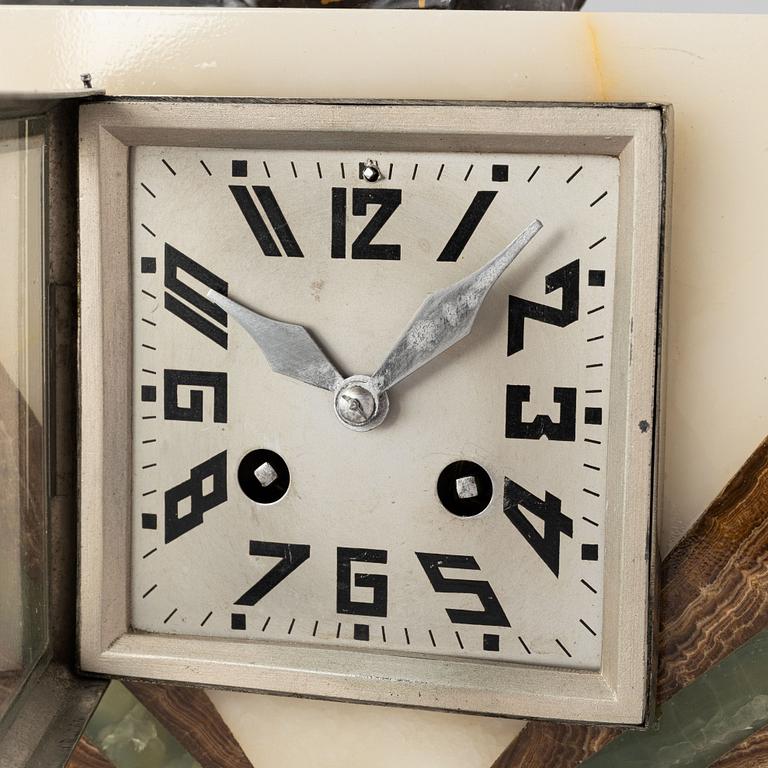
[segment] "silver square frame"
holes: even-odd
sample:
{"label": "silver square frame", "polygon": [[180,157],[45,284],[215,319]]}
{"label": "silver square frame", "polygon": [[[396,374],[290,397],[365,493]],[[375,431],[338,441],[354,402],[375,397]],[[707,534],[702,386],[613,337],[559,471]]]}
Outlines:
{"label": "silver square frame", "polygon": [[[275,101],[175,99],[109,99],[80,108],[80,417],[79,659],[83,672],[333,699],[515,717],[556,719],[639,726],[648,721],[653,683],[653,623],[655,600],[655,512],[661,450],[661,331],[666,183],[670,168],[671,108],[657,105]],[[610,155],[620,159],[620,187],[616,296],[611,378],[613,397],[609,437],[605,564],[605,617],[602,669],[580,671],[477,660],[461,660],[284,643],[141,633],[131,630],[129,601],[131,409],[131,307],[129,163],[130,148],[137,145],[252,148],[430,149],[438,140],[445,151],[586,154]]]}

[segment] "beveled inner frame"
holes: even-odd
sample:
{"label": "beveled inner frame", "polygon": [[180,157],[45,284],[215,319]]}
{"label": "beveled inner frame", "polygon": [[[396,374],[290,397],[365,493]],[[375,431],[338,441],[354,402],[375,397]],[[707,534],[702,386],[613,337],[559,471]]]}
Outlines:
{"label": "beveled inner frame", "polygon": [[[654,517],[659,451],[659,376],[664,213],[669,127],[667,109],[646,105],[578,105],[489,103],[315,102],[179,99],[111,99],[80,108],[80,437],[79,648],[81,668],[86,672],[287,694],[507,716],[639,725],[646,723],[652,671],[653,575],[656,551]],[[492,661],[310,645],[293,642],[240,640],[133,632],[130,623],[132,328],[129,163],[131,147],[140,145],[261,149],[334,149],[576,154],[617,156],[620,164],[618,228],[605,522],[604,623],[601,670],[583,671]]]}

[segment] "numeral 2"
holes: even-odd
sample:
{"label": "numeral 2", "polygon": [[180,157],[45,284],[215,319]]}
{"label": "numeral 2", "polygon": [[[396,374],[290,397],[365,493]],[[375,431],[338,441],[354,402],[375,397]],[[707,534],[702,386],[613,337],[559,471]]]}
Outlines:
{"label": "numeral 2", "polygon": [[310,545],[257,541],[251,540],[249,544],[249,555],[254,556],[261,556],[279,558],[278,562],[234,603],[237,605],[253,606],[307,560],[310,556]]}
{"label": "numeral 2", "polygon": [[[365,216],[370,205],[379,205],[378,209],[364,227],[351,246],[351,259],[400,260],[401,246],[397,244],[372,243],[373,238],[378,234],[401,203],[403,192],[399,189],[369,188],[352,188],[352,216]],[[347,200],[347,189],[342,187],[333,187],[332,192],[332,221],[331,254],[332,258],[346,258]]]}
{"label": "numeral 2", "polygon": [[509,296],[508,321],[508,334],[507,355],[510,356],[524,348],[524,322],[526,318],[564,328],[578,319],[579,305],[579,260],[575,261],[547,275],[545,279],[545,294],[562,288],[562,302],[559,308],[513,296]]}
{"label": "numeral 2", "polygon": [[441,568],[474,570],[479,571],[480,567],[474,557],[466,555],[456,555],[421,553],[417,552],[416,555],[435,592],[442,593],[475,594],[482,605],[483,611],[447,608],[446,613],[453,623],[490,626],[511,626],[490,584],[486,581],[450,578],[443,576]]}
{"label": "numeral 2", "polygon": [[[192,468],[189,479],[166,491],[164,501],[165,523],[165,544],[169,543],[203,523],[204,514],[227,500],[226,450]],[[179,516],[179,509],[182,501],[189,498],[190,502],[190,509],[185,515]],[[203,483],[210,480],[211,486],[210,490],[204,494]]]}
{"label": "numeral 2", "polygon": [[[228,293],[228,286],[225,281],[166,242],[165,251],[164,284],[166,289],[164,306],[167,310],[223,348],[227,348],[227,332],[218,326],[227,326],[227,315],[224,310],[178,278],[178,272],[183,271],[206,286],[224,295]],[[184,299],[188,304],[183,303],[179,298]],[[198,310],[192,309],[188,303]]]}
{"label": "numeral 2", "polygon": [[[573,537],[573,521],[561,512],[561,500],[547,491],[543,500],[508,478],[505,477],[503,507],[504,513],[551,571],[559,578],[560,547],[561,535]],[[544,532],[543,537],[520,509],[521,505],[544,522]]]}

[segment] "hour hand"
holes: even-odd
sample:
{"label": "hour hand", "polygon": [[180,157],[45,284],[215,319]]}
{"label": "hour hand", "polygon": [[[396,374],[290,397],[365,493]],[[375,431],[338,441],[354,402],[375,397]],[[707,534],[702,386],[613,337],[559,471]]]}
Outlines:
{"label": "hour hand", "polygon": [[276,372],[323,389],[334,391],[343,378],[308,332],[303,326],[274,320],[258,313],[213,290],[209,290],[207,297],[223,309],[241,325],[260,347],[271,368]]}

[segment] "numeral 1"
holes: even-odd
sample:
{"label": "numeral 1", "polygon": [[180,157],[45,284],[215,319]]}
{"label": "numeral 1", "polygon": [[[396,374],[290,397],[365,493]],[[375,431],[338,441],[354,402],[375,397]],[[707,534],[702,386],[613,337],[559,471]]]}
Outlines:
{"label": "numeral 1", "polygon": [[464,215],[438,257],[437,261],[444,261],[455,262],[462,252],[471,238],[496,195],[498,191],[478,191],[475,195]]}

